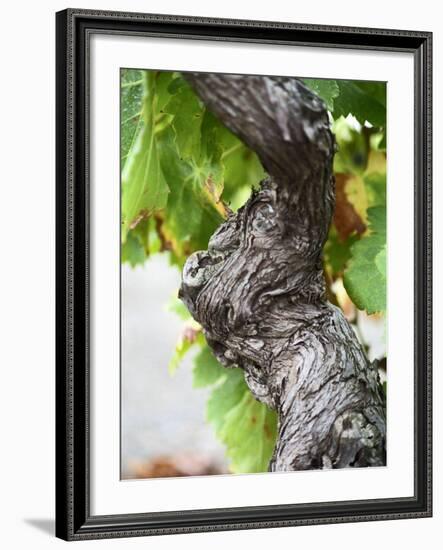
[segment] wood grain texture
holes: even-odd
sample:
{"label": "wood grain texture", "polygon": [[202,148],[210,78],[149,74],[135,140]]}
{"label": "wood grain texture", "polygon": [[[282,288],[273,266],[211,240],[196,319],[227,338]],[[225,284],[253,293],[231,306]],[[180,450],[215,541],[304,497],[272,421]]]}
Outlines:
{"label": "wood grain texture", "polygon": [[376,365],[369,362],[353,330],[339,309],[326,300],[322,253],[334,208],[334,182],[332,167],[335,144],[324,104],[296,78],[278,77],[203,74],[187,74],[186,78],[211,111],[258,154],[269,176],[239,211],[231,214],[210,239],[208,250],[194,253],[184,265],[180,296],[193,316],[203,326],[208,342],[223,366],[243,368],[248,386],[255,397],[277,411],[279,419],[278,438],[269,470],[276,471],[385,465],[386,430],[385,403]]}

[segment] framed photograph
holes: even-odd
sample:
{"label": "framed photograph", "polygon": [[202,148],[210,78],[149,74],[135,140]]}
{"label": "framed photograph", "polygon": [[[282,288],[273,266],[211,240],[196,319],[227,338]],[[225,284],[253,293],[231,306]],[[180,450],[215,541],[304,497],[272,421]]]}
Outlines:
{"label": "framed photograph", "polygon": [[56,536],[69,540],[429,517],[432,509],[431,440],[431,32],[230,20],[71,9],[57,13],[56,60],[57,67],[56,236],[57,269],[56,354],[57,372]]}

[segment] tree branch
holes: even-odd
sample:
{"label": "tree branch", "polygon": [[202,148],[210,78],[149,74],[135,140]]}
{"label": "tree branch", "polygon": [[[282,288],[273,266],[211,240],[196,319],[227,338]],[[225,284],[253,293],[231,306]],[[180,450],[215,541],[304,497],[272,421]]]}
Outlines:
{"label": "tree branch", "polygon": [[340,310],[326,300],[322,263],[322,249],[327,236],[334,205],[334,184],[332,166],[335,143],[329,127],[328,114],[321,100],[295,78],[205,74],[187,74],[187,79],[210,110],[258,154],[269,176],[241,209],[230,216],[211,238],[206,252],[198,252],[189,257],[184,267],[180,295],[195,319],[201,323],[208,341],[219,361],[227,367],[238,366],[244,370],[246,381],[255,397],[277,410],[279,418],[278,438],[270,469],[280,471],[319,468],[339,468],[349,466],[385,465],[385,407],[376,367],[368,361],[353,331]]}

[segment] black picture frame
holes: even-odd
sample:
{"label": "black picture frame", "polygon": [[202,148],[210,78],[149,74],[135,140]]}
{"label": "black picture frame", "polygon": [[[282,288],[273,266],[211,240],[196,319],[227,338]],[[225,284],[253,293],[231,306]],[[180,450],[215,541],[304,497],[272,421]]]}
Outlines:
{"label": "black picture frame", "polygon": [[[427,32],[201,18],[193,17],[70,9],[56,13],[56,328],[56,535],[65,540],[152,535],[209,531],[428,517],[432,515],[431,382],[432,325],[431,230],[431,155],[432,33]],[[89,38],[95,33],[158,36],[338,48],[363,49],[413,53],[415,69],[415,313],[415,396],[415,491],[413,497],[308,504],[280,505],[103,516],[91,516],[89,502],[89,272],[88,198],[89,192]]]}

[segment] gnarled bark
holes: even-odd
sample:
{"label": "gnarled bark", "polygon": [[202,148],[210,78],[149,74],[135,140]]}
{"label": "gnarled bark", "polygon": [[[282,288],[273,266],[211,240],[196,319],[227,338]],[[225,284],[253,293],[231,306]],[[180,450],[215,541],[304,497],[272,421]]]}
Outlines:
{"label": "gnarled bark", "polygon": [[375,365],[369,362],[351,327],[340,310],[326,300],[322,262],[322,249],[326,239],[334,206],[334,185],[332,166],[335,145],[324,104],[295,78],[204,74],[190,74],[186,77],[209,109],[258,154],[269,176],[241,209],[226,220],[210,239],[208,250],[191,255],[184,266],[180,295],[195,319],[203,326],[206,337],[217,358],[226,367],[238,366],[244,370],[246,381],[254,396],[276,410],[279,418],[278,437],[270,469],[275,471],[384,465],[386,428],[384,399]]}

